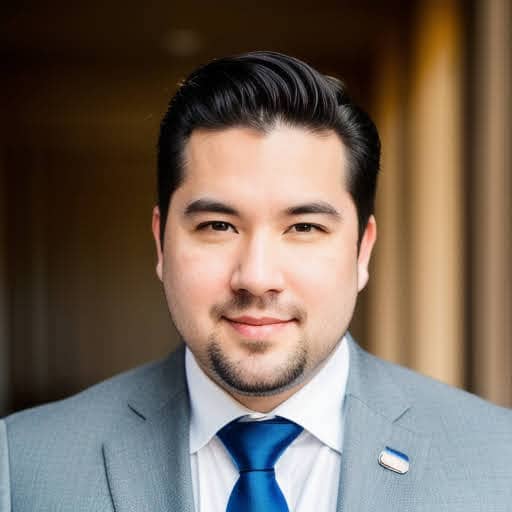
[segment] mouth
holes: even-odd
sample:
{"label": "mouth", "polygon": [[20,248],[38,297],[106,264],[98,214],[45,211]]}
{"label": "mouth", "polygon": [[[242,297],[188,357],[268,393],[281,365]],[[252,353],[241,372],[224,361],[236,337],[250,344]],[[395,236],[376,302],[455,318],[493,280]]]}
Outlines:
{"label": "mouth", "polygon": [[295,319],[284,319],[268,317],[261,317],[259,318],[247,316],[241,316],[232,318],[224,317],[223,318],[232,329],[246,338],[255,339],[264,339],[270,337],[283,331],[283,330],[296,323]]}

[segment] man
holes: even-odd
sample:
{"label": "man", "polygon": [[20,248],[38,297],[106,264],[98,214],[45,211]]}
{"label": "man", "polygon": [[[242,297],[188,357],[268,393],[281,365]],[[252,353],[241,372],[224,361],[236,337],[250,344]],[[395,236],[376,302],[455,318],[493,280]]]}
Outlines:
{"label": "man", "polygon": [[57,511],[294,511],[503,511],[512,509],[512,414],[472,396],[380,360],[360,350],[347,332],[358,293],[368,281],[368,265],[377,233],[373,207],[381,145],[373,122],[350,100],[341,84],[293,58],[267,51],[214,61],[194,72],[175,93],[161,127],[158,166],[158,204],[153,213],[153,230],[157,252],[157,274],[162,282],[172,317],[185,345],[164,361],[125,373],[67,400],[11,416],[0,424],[0,512]]}

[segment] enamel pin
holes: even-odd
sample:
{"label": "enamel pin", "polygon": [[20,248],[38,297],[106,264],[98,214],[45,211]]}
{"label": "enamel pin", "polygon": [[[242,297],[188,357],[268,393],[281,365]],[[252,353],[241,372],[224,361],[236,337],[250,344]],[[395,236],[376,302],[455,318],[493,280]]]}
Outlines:
{"label": "enamel pin", "polygon": [[385,448],[380,454],[378,460],[379,464],[385,468],[390,470],[399,474],[404,474],[408,472],[410,466],[409,461],[409,457],[405,454],[397,450],[393,449],[389,447],[385,447]]}

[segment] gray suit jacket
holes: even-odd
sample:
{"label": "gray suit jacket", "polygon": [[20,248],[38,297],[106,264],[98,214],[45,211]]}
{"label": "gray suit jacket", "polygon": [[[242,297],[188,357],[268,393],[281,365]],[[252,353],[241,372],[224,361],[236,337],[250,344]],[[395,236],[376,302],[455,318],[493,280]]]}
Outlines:
{"label": "gray suit jacket", "polygon": [[[192,512],[194,508],[188,447],[189,404],[184,368],[184,350],[180,349],[166,360],[125,373],[66,400],[16,414],[0,422],[0,512],[56,512],[60,511],[79,512]],[[350,340],[350,370],[345,403],[346,420],[337,512],[429,511],[434,512],[512,511],[512,411],[491,405],[469,394],[452,388],[371,356]],[[405,474],[394,473],[378,464],[379,453],[387,446],[407,454],[410,459],[410,470]]]}

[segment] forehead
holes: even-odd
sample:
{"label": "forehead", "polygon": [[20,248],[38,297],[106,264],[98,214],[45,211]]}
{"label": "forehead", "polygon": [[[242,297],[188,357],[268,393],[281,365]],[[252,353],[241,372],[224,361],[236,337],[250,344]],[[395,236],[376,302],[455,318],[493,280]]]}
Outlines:
{"label": "forehead", "polygon": [[250,128],[238,127],[221,130],[197,130],[193,132],[185,148],[184,155],[184,168],[185,174],[180,193],[229,195],[236,199],[259,200],[300,200],[307,199],[307,195],[325,197],[345,193],[346,150],[337,134],[333,131],[313,132],[307,129],[287,126],[277,126],[267,133]]}

